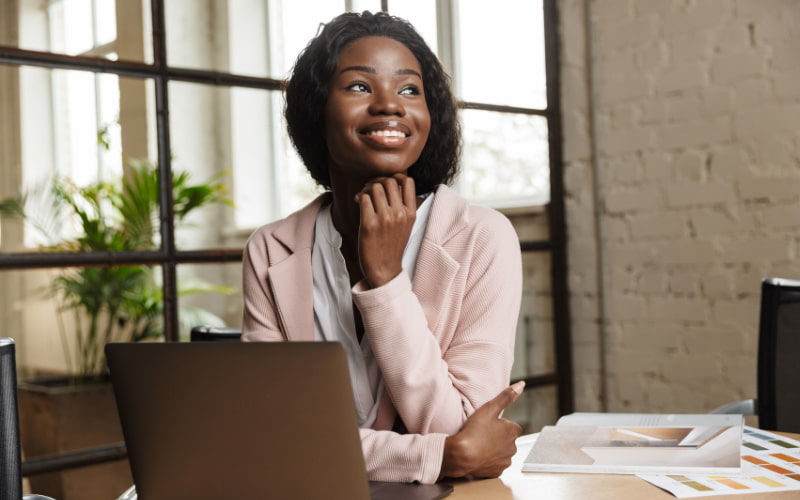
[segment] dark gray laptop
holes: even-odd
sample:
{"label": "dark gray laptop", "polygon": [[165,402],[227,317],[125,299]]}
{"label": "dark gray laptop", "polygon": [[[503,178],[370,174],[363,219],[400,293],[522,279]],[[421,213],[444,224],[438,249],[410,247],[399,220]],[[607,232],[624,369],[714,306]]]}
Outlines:
{"label": "dark gray laptop", "polygon": [[339,343],[314,342],[250,343],[211,343],[118,343],[105,346],[136,491],[140,500],[267,498],[271,499],[390,500],[439,499],[450,494],[452,486],[367,482],[345,354]]}

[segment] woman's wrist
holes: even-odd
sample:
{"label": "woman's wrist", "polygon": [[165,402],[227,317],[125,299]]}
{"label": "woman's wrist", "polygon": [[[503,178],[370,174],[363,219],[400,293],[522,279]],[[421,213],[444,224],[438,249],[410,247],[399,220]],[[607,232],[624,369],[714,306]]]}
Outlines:
{"label": "woman's wrist", "polygon": [[457,434],[449,436],[445,439],[442,464],[440,477],[463,477],[467,475],[472,471],[475,465],[471,464],[473,458],[469,451],[469,447],[459,432]]}

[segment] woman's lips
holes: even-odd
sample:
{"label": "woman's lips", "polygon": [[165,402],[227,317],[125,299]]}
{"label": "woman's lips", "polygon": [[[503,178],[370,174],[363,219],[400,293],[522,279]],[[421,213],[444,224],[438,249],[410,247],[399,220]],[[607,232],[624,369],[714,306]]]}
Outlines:
{"label": "woman's lips", "polygon": [[384,121],[372,123],[360,130],[360,133],[367,135],[374,135],[377,133],[384,133],[388,132],[390,134],[382,134],[385,135],[398,135],[398,133],[408,136],[410,135],[410,130],[408,126],[395,120],[388,121]]}
{"label": "woman's lips", "polygon": [[398,146],[403,144],[411,134],[410,130],[407,126],[396,121],[387,121],[374,123],[360,130],[360,134],[364,137],[366,141],[382,146]]}

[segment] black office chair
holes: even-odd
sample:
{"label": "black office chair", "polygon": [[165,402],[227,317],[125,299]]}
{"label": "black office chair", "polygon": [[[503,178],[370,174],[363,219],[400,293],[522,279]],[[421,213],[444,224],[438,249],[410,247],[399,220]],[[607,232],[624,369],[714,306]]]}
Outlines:
{"label": "black office chair", "polygon": [[0,338],[0,500],[53,500],[52,498],[39,495],[22,495],[21,450],[19,430],[18,402],[15,351],[15,344],[12,338]]}
{"label": "black office chair", "polygon": [[229,342],[239,342],[242,334],[242,329],[222,327],[214,327],[205,325],[192,327],[190,338],[192,342],[204,341]]}
{"label": "black office chair", "polygon": [[746,414],[758,414],[759,427],[766,430],[800,433],[800,370],[797,363],[800,358],[800,280],[793,280],[777,278],[766,278],[762,282],[759,334],[757,385],[757,398],[734,402],[716,409],[711,413]]}

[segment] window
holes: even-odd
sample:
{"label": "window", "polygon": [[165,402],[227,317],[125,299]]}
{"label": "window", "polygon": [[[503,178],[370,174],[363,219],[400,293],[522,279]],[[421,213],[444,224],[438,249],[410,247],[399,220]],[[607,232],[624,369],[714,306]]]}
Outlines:
{"label": "window", "polygon": [[499,207],[526,205],[545,205],[549,200],[549,168],[547,120],[544,116],[547,104],[543,19],[544,13],[542,1],[514,0],[503,4],[503,9],[488,9],[482,2],[445,2],[447,8],[440,9],[440,32],[450,36],[440,42],[440,51],[453,76],[456,92],[467,108],[462,113],[465,149],[462,162],[464,170],[455,187],[471,200]]}
{"label": "window", "polygon": [[[549,199],[549,170],[547,121],[543,114],[547,104],[544,60],[543,11],[541,0],[512,0],[505,9],[484,9],[479,2],[443,2],[417,1],[388,2],[388,11],[411,20],[438,54],[454,78],[457,95],[468,104],[462,115],[465,142],[463,171],[454,188],[472,200],[498,207],[546,204]],[[247,233],[267,220],[274,220],[300,207],[319,193],[291,146],[283,127],[281,95],[277,92],[234,87],[201,95],[198,86],[176,84],[170,95],[173,109],[181,106],[195,92],[194,102],[184,104],[193,111],[213,103],[217,117],[193,117],[192,124],[218,120],[227,125],[215,133],[216,144],[208,144],[206,134],[180,138],[176,131],[187,129],[178,122],[190,112],[173,112],[172,149],[176,163],[191,156],[191,152],[204,147],[215,147],[216,154],[194,155],[191,164],[226,165],[232,170],[236,208],[232,227]],[[179,3],[166,3],[167,59],[171,66],[281,80],[288,76],[295,58],[323,22],[349,6],[350,10],[380,9],[380,2],[333,2],[320,0],[303,2],[247,0],[212,1],[210,10],[187,10]],[[526,47],[524,58],[510,47]]]}
{"label": "window", "polygon": [[[14,305],[34,300],[30,288],[15,285],[20,281],[40,282],[37,273],[78,266],[110,266],[131,263],[153,266],[162,288],[165,335],[170,341],[179,339],[181,309],[206,310],[234,326],[241,320],[240,296],[179,298],[180,286],[199,278],[238,289],[242,243],[253,228],[302,206],[318,192],[290,145],[283,127],[281,85],[298,53],[324,21],[345,10],[384,10],[411,20],[452,74],[457,96],[461,100],[464,135],[463,171],[454,187],[471,200],[504,209],[514,206],[542,206],[548,222],[546,234],[523,240],[523,249],[543,284],[537,319],[554,324],[540,342],[557,350],[557,360],[528,360],[516,375],[544,387],[541,393],[530,392],[531,404],[558,391],[559,414],[571,410],[565,272],[555,34],[555,0],[509,0],[499,5],[473,0],[204,0],[115,1],[111,0],[0,1],[0,161],[0,200],[22,190],[33,191],[59,174],[79,185],[121,177],[135,162],[151,162],[165,178],[171,173],[188,172],[196,182],[223,178],[236,203],[236,209],[218,205],[203,207],[178,228],[171,203],[163,203],[156,227],[158,248],[120,252],[40,253],[31,250],[46,241],[34,238],[32,228],[4,218],[0,227],[0,290],[8,297],[0,311],[23,328],[28,321],[47,322],[50,318],[29,309],[23,313]],[[51,236],[70,227],[56,222]],[[171,193],[161,190],[161,202],[171,202]],[[56,360],[44,368],[59,369]]]}

